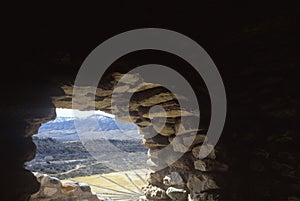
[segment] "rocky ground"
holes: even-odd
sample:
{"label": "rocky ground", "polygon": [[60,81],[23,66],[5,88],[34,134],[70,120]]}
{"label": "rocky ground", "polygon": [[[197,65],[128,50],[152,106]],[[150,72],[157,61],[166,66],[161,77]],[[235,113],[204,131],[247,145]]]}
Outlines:
{"label": "rocky ground", "polygon": [[[37,153],[34,160],[25,164],[30,171],[44,173],[62,179],[66,178],[98,174],[107,173],[117,171],[114,169],[108,165],[110,157],[113,161],[113,156],[106,155],[107,161],[97,161],[86,149],[80,141],[76,141],[62,142],[52,138],[41,138],[35,137],[34,141],[37,146]],[[145,168],[145,162],[147,157],[146,150],[141,144],[140,140],[108,140],[114,145],[126,153],[133,155],[135,159],[127,162],[124,160],[119,160],[120,169],[130,169]],[[90,148],[93,145],[104,143],[102,140],[90,141],[89,144]]]}
{"label": "rocky ground", "polygon": [[40,182],[41,186],[39,191],[33,195],[32,195],[30,200],[33,201],[76,201],[80,200],[85,201],[101,201],[104,199],[99,199],[96,194],[92,193],[91,190],[90,186],[88,184],[75,182],[70,181],[62,183],[59,179],[44,174],[36,173],[35,175],[38,181]]}

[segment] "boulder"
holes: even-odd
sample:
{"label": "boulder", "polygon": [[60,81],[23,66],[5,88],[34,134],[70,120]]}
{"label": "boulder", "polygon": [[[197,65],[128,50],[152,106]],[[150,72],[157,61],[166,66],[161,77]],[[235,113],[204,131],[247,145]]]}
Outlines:
{"label": "boulder", "polygon": [[166,194],[166,191],[163,189],[156,186],[150,185],[147,186],[142,188],[142,190],[147,199],[154,200],[169,200]]}
{"label": "boulder", "polygon": [[187,199],[187,191],[184,189],[177,188],[171,187],[169,187],[166,192],[166,193],[168,196],[169,197],[174,201],[186,201]]}
{"label": "boulder", "polygon": [[30,201],[50,201],[54,200],[65,201],[75,201],[79,200],[90,201],[100,201],[96,195],[91,192],[91,189],[89,185],[84,183],[80,183],[71,181],[62,182],[58,179],[45,174],[35,173],[35,175],[37,179],[41,184],[40,190],[36,193],[32,195]]}
{"label": "boulder", "polygon": [[185,183],[181,176],[178,172],[171,172],[170,174],[166,175],[163,179],[163,184],[167,186],[185,187]]}

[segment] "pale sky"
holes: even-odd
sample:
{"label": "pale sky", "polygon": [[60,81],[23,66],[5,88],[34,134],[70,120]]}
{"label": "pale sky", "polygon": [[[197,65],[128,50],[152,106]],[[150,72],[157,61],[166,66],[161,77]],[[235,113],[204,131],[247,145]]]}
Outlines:
{"label": "pale sky", "polygon": [[81,116],[83,117],[85,116],[89,116],[93,114],[100,114],[106,116],[113,117],[114,119],[114,115],[109,114],[98,110],[94,111],[82,111],[70,109],[56,108],[56,113],[58,117],[73,117],[75,116],[74,114],[75,112],[76,116]]}

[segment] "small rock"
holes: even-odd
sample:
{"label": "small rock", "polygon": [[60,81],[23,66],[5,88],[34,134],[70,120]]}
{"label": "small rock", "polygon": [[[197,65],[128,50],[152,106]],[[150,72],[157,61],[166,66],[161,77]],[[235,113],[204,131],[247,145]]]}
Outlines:
{"label": "small rock", "polygon": [[83,183],[79,183],[79,188],[84,192],[91,192],[91,187],[87,184]]}
{"label": "small rock", "polygon": [[178,172],[171,172],[170,174],[165,176],[163,180],[163,184],[167,186],[172,186],[181,187],[185,186],[185,184],[182,178]]}
{"label": "small rock", "polygon": [[150,185],[147,186],[142,188],[142,190],[145,195],[147,199],[154,200],[152,199],[157,200],[166,200],[168,198],[166,194],[165,190],[162,189],[156,186]]}
{"label": "small rock", "polygon": [[202,160],[198,160],[194,162],[194,166],[196,170],[204,171],[208,171],[206,165],[206,163]]}
{"label": "small rock", "polygon": [[146,179],[148,183],[154,185],[158,185],[162,183],[163,183],[163,179],[165,175],[166,175],[168,170],[166,169],[162,169],[164,170],[154,171],[148,171]]}
{"label": "small rock", "polygon": [[36,172],[34,174],[37,180],[37,181],[41,183],[41,180],[44,176],[44,174]]}
{"label": "small rock", "polygon": [[202,174],[196,175],[194,174],[190,174],[188,179],[187,186],[191,192],[196,193],[200,193],[204,191],[216,189],[219,189],[219,186],[217,185],[213,179],[206,175]]}
{"label": "small rock", "polygon": [[172,136],[168,138],[171,143],[175,152],[179,152],[184,153],[188,151],[191,151],[194,146],[203,142],[205,138],[205,135],[198,134],[196,135],[188,134],[186,134],[182,135],[178,135],[175,137]]}
{"label": "small rock", "polygon": [[[148,136],[144,135],[144,139],[142,140],[142,144],[147,148],[162,148],[167,146],[168,144],[169,146],[169,142],[167,137],[157,134],[154,135],[148,138]],[[141,134],[143,134],[142,132]]]}
{"label": "small rock", "polygon": [[58,179],[54,177],[51,177],[45,174],[34,173],[37,178],[37,179],[41,181],[41,186],[39,192],[31,196],[31,201],[43,201],[54,200],[65,201],[70,200],[91,201],[100,201],[97,196],[91,192],[91,189],[89,185],[84,183],[73,182],[71,181],[63,183]]}
{"label": "small rock", "polygon": [[[199,159],[206,158],[215,159],[216,157],[213,145],[205,144],[207,145],[202,145],[196,146],[196,147],[192,149],[192,153],[195,158]],[[200,156],[200,152],[201,150],[201,154]]]}
{"label": "small rock", "polygon": [[43,191],[43,194],[48,197],[50,197],[54,195],[58,190],[55,188],[45,187]]}
{"label": "small rock", "polygon": [[149,200],[145,197],[147,196],[140,196],[138,201],[147,201]]}
{"label": "small rock", "polygon": [[166,193],[168,196],[169,197],[173,200],[176,201],[186,201],[187,199],[187,192],[186,190],[172,187],[169,187],[166,192]]}
{"label": "small rock", "polygon": [[67,194],[75,191],[79,188],[78,187],[76,184],[72,183],[68,183],[70,182],[66,183],[63,183],[61,188],[63,193]]}
{"label": "small rock", "polygon": [[173,150],[176,152],[184,153],[188,151],[189,151],[189,147],[186,147],[183,143],[182,138],[181,136],[177,136],[173,138],[171,142],[172,146],[173,146]]}

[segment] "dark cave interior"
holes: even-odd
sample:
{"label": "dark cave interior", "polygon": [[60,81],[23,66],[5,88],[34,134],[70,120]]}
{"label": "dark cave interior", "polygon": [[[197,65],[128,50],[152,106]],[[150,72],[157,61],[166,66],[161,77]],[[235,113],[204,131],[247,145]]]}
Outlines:
{"label": "dark cave interior", "polygon": [[[8,14],[4,31],[5,38],[3,49],[5,62],[2,67],[1,92],[1,108],[2,136],[0,150],[2,162],[0,173],[5,182],[1,195],[1,200],[27,200],[31,194],[38,190],[39,184],[30,172],[24,168],[24,163],[34,158],[36,148],[32,140],[32,135],[37,133],[40,124],[55,118],[55,106],[52,101],[53,97],[64,96],[63,85],[72,85],[82,62],[95,47],[105,40],[119,33],[133,29],[148,27],[170,29],[184,34],[196,41],[206,50],[218,67],[226,89],[228,104],[226,124],[221,138],[217,146],[219,159],[226,162],[230,168],[228,173],[221,179],[220,199],[237,200],[285,200],[300,199],[300,138],[298,134],[300,130],[299,113],[300,108],[299,81],[300,72],[299,67],[300,5],[299,1],[274,2],[249,1],[241,2],[212,0],[199,3],[186,3],[168,2],[131,4],[123,2],[102,4],[93,11],[81,9],[36,10],[24,9]],[[151,50],[147,50],[127,55],[113,64],[106,73],[108,77],[114,72],[124,73],[137,66],[153,62],[167,65],[181,73],[196,90],[199,97],[208,96],[200,90],[203,83],[187,64],[174,56]],[[99,86],[111,87],[104,76]],[[208,100],[200,107],[208,108]]]}

